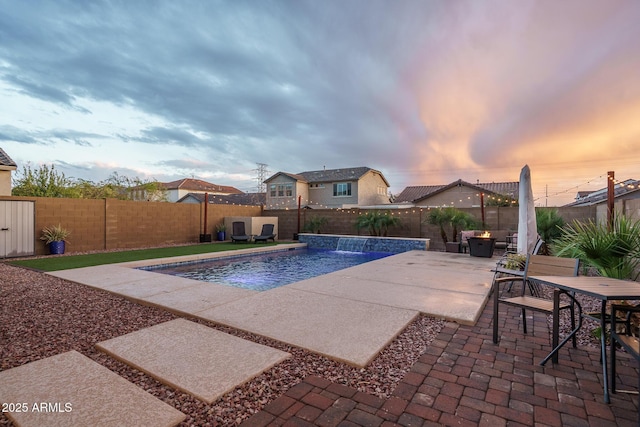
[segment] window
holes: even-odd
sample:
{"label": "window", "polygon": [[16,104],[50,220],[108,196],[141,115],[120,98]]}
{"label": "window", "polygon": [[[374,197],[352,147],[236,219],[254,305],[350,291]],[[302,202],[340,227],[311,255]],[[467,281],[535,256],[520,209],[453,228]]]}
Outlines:
{"label": "window", "polygon": [[290,183],[286,184],[270,184],[270,197],[291,197],[293,194],[293,184]]}
{"label": "window", "polygon": [[333,186],[333,195],[334,197],[345,196],[351,196],[351,183],[334,183]]}

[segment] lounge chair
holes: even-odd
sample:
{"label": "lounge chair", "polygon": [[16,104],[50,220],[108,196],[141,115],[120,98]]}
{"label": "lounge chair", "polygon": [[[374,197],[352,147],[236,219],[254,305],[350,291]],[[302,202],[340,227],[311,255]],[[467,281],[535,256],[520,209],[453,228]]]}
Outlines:
{"label": "lounge chair", "polygon": [[232,242],[249,242],[251,237],[251,236],[247,235],[245,231],[245,223],[240,221],[232,223],[232,234],[231,236]]}
{"label": "lounge chair", "polygon": [[263,241],[266,243],[269,239],[273,240],[275,243],[275,240],[276,234],[273,233],[274,229],[274,224],[263,224],[261,234],[257,236],[253,237],[255,242]]}

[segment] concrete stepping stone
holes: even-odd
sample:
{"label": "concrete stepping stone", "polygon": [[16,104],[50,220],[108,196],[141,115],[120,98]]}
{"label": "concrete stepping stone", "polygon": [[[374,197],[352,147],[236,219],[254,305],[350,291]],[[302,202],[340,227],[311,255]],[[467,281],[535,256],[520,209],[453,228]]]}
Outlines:
{"label": "concrete stepping stone", "polygon": [[183,391],[207,403],[211,403],[225,393],[246,382],[289,357],[288,353],[230,335],[185,319],[176,319],[96,344],[97,348],[113,357],[141,370],[165,384]]}
{"label": "concrete stepping stone", "polygon": [[196,313],[199,317],[268,337],[297,346],[358,367],[365,367],[419,314],[417,311],[358,301],[294,289],[288,286],[284,286]]}
{"label": "concrete stepping stone", "polygon": [[71,351],[0,372],[0,403],[7,405],[13,404],[14,411],[17,403],[21,411],[4,412],[16,426],[25,427],[87,426],[104,427],[129,425],[154,427],[161,426],[175,426],[186,418],[183,413],[165,403],[101,365],[76,351]]}

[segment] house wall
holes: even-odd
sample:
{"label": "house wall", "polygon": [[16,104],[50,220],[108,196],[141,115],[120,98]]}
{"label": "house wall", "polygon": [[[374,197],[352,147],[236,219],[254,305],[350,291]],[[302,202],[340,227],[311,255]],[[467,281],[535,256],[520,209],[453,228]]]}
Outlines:
{"label": "house wall", "polygon": [[[358,182],[358,205],[365,206],[389,204],[389,198],[387,193],[388,189],[387,185],[380,175],[369,170]],[[384,194],[379,194],[379,189],[383,189]]]}
{"label": "house wall", "polygon": [[[277,176],[267,183],[266,194],[266,205],[271,209],[286,209],[297,208],[297,201],[298,195],[302,195],[304,204],[305,196],[305,188],[308,184],[298,182],[294,179],[286,175]],[[292,192],[292,196],[279,196],[271,197],[271,185],[278,185],[281,184],[293,184]]]}
{"label": "house wall", "polygon": [[467,208],[478,207],[481,205],[479,192],[475,189],[462,185],[460,186],[454,187],[419,202],[416,205],[423,207],[429,207],[450,206],[454,205],[458,208]]}
{"label": "house wall", "polygon": [[[358,198],[359,190],[359,181],[350,181],[346,180],[342,181],[329,182],[323,183],[325,188],[309,189],[309,193],[310,199],[309,204],[313,206],[320,206],[330,208],[339,208],[345,205],[357,205],[359,200]],[[333,183],[347,183],[351,183],[351,196],[345,196],[333,197]]]}
{"label": "house wall", "polygon": [[12,170],[0,170],[0,196],[11,196],[12,183],[11,182],[11,176]]}

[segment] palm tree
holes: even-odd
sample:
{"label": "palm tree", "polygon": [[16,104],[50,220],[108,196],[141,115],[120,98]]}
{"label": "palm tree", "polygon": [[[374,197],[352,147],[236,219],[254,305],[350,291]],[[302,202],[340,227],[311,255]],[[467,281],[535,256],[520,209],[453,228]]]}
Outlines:
{"label": "palm tree", "polygon": [[457,242],[457,236],[459,228],[463,229],[475,226],[476,221],[475,218],[468,213],[453,207],[432,209],[426,219],[426,222],[439,227],[441,236],[445,245],[449,241],[446,229],[450,227],[452,230],[452,242]]}
{"label": "palm tree", "polygon": [[588,266],[595,267],[601,275],[612,278],[637,280],[640,274],[640,221],[631,219],[623,215],[616,215],[610,227],[604,223],[597,224],[591,220],[585,223],[576,221],[562,228],[562,236],[554,241],[551,247],[552,253],[557,256],[577,257]]}
{"label": "palm tree", "polygon": [[396,226],[400,224],[400,218],[391,214],[389,211],[383,213],[377,210],[372,211],[369,211],[364,214],[359,215],[356,221],[356,226],[358,229],[367,228],[371,236],[387,236],[389,226]]}

